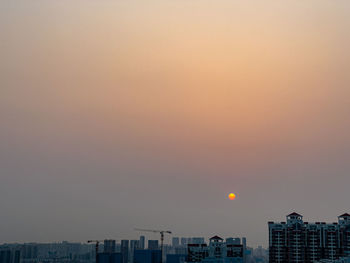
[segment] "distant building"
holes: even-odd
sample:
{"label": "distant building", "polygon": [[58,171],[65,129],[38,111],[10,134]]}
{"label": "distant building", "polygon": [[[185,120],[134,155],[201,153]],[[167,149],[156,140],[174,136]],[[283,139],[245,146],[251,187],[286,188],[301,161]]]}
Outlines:
{"label": "distant building", "polygon": [[168,254],[166,258],[166,263],[184,263],[188,261],[186,261],[187,259],[187,254]]}
{"label": "distant building", "polygon": [[129,255],[131,256],[129,256],[130,260],[129,258],[130,263],[133,263],[134,255],[134,251],[138,249],[140,249],[139,244],[140,244],[139,240],[130,240],[130,251]]}
{"label": "distant building", "polygon": [[129,259],[129,240],[121,240],[121,251],[122,259],[122,263],[128,263]]}
{"label": "distant building", "polygon": [[180,243],[179,237],[173,237],[172,240],[172,245],[173,247],[177,247],[181,244]]}
{"label": "distant building", "polygon": [[140,236],[139,242],[140,240],[139,245],[139,249],[145,249],[145,236]]}
{"label": "distant building", "polygon": [[350,258],[348,257],[346,258],[340,258],[336,260],[333,260],[323,259],[319,261],[313,263],[350,263]]}
{"label": "distant building", "polygon": [[241,239],[239,238],[226,238],[226,244],[241,244]]}
{"label": "distant building", "polygon": [[135,250],[134,255],[134,262],[132,263],[160,263],[162,262],[161,255],[161,250],[154,250],[149,249],[145,250]]}
{"label": "distant building", "polygon": [[186,245],[190,242],[188,242],[188,238],[182,237],[181,240],[181,245],[184,246],[188,246]]}
{"label": "distant building", "polygon": [[242,244],[246,249],[247,245],[246,237],[242,237]]}
{"label": "distant building", "polygon": [[14,249],[5,249],[0,251],[0,263],[20,263],[20,250]]}
{"label": "distant building", "polygon": [[297,213],[292,213],[287,216],[287,222],[283,222],[279,223],[269,222],[269,263],[311,263],[319,261],[323,259],[332,260],[336,260],[341,257],[350,255],[350,214],[344,214],[338,217],[338,223],[327,224],[323,222],[309,223],[303,221],[303,217]]}
{"label": "distant building", "polygon": [[148,240],[148,249],[151,250],[157,250],[159,249],[159,245],[158,240]]}
{"label": "distant building", "polygon": [[194,237],[192,238],[191,239],[191,244],[204,244],[205,242],[205,238],[203,237]]}
{"label": "distant building", "polygon": [[243,258],[244,252],[243,245],[239,243],[229,242],[236,239],[228,239],[229,241],[228,243],[223,241],[223,239],[217,236],[215,236],[209,239],[209,245],[204,243],[200,244],[188,244],[188,254],[187,261],[190,262],[215,263],[243,263]]}
{"label": "distant building", "polygon": [[187,256],[188,251],[187,247],[183,246],[178,246],[177,248],[176,246],[174,250],[175,254],[186,254]]}
{"label": "distant building", "polygon": [[122,263],[123,258],[121,253],[99,253],[98,256],[98,263]]}
{"label": "distant building", "polygon": [[209,251],[207,245],[208,244],[188,244],[188,251],[187,256],[188,254],[187,261],[190,262],[200,262],[209,256]]}
{"label": "distant building", "polygon": [[24,260],[30,260],[38,258],[38,245],[36,244],[24,244],[21,248],[21,258]]}
{"label": "distant building", "polygon": [[116,241],[114,240],[104,240],[104,253],[115,253],[116,251]]}

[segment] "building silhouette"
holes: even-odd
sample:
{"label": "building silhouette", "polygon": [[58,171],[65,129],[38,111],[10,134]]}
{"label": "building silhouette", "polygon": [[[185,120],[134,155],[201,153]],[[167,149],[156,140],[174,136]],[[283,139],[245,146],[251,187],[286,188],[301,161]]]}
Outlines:
{"label": "building silhouette", "polygon": [[122,263],[128,263],[129,259],[129,240],[121,240],[121,249]]}
{"label": "building silhouette", "polygon": [[159,248],[159,244],[158,240],[148,240],[148,249],[151,250],[158,250]]}
{"label": "building silhouette", "polygon": [[130,240],[130,251],[129,256],[130,254],[129,259],[130,263],[133,263],[134,259],[134,251],[140,249],[140,241],[138,240]]}
{"label": "building silhouette", "polygon": [[205,243],[197,244],[188,244],[188,253],[187,262],[217,263],[244,263],[244,257],[243,259],[244,252],[243,245],[239,242],[240,243],[230,241],[237,241],[237,239],[230,238],[226,239],[230,242],[225,242],[221,237],[215,236],[209,239],[209,246]]}
{"label": "building silhouette", "polygon": [[20,263],[20,250],[14,249],[3,249],[5,250],[0,250],[0,263]]}
{"label": "building silhouette", "polygon": [[98,263],[122,263],[122,254],[120,253],[108,253],[102,252],[104,253],[98,253]]}
{"label": "building silhouette", "polygon": [[149,249],[145,250],[135,250],[134,255],[134,262],[132,263],[161,263],[162,261],[162,259],[161,250],[154,250]]}
{"label": "building silhouette", "polygon": [[187,254],[168,254],[166,257],[166,263],[183,263],[187,262]]}
{"label": "building silhouette", "polygon": [[104,240],[104,253],[115,253],[116,251],[116,241],[114,240]]}
{"label": "building silhouette", "polygon": [[145,249],[145,236],[141,235],[143,236],[140,236],[139,241],[139,249]]}
{"label": "building silhouette", "polygon": [[344,214],[338,217],[338,223],[332,223],[328,224],[324,222],[309,223],[303,221],[303,216],[295,212],[287,215],[287,221],[279,223],[269,222],[269,263],[310,263],[322,260],[322,259],[335,260],[341,257],[346,257],[350,255],[350,214]]}
{"label": "building silhouette", "polygon": [[172,246],[174,247],[178,247],[180,245],[180,241],[179,237],[173,237],[172,240]]}

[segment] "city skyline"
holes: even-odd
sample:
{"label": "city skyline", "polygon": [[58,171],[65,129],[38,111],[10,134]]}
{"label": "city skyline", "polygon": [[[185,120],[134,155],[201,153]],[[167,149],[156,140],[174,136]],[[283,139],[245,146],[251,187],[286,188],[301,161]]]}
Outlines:
{"label": "city skyline", "polygon": [[84,243],[73,243],[65,241],[57,243],[20,243],[0,244],[0,263],[33,263],[37,262],[54,263],[60,262],[65,263],[181,263],[189,262],[212,263],[311,263],[325,262],[345,263],[350,261],[350,213],[345,213],[337,216],[337,222],[327,222],[322,221],[313,222],[305,221],[302,214],[295,212],[286,215],[286,221],[281,222],[267,221],[269,244],[268,248],[250,246],[245,237],[232,236],[224,238],[217,235],[210,237],[183,237],[175,236],[171,237],[171,244],[163,244],[163,238],[165,234],[170,236],[173,232],[165,230],[135,229],[138,231],[158,234],[159,239],[146,239],[144,235],[140,235],[137,239],[130,240],[126,239],[118,239],[90,240]]}
{"label": "city skyline", "polygon": [[144,237],[140,236],[138,240],[121,240],[119,243],[112,239],[102,240],[91,240],[87,243],[71,243],[66,241],[58,243],[46,243],[4,244],[0,245],[0,263],[34,263],[38,262],[53,263],[160,263],[164,262],[169,263],[200,262],[204,261],[208,263],[213,261],[216,258],[220,258],[228,263],[265,263],[267,259],[267,250],[260,247],[255,249],[247,247],[246,238],[230,237],[224,239],[216,235],[207,239],[203,237],[183,238],[174,238],[172,244],[163,246],[156,240],[149,240],[147,248],[143,246]]}
{"label": "city skyline", "polygon": [[[273,0],[62,0],[58,1],[0,0],[0,234],[0,242],[39,242],[67,240],[78,241],[101,238],[135,239],[139,234],[134,228],[169,230],[178,236],[244,236],[252,246],[268,246],[266,222],[283,220],[292,210],[307,216],[309,221],[335,222],[337,216],[350,211],[350,136],[350,73],[350,15],[350,0],[277,1]],[[235,193],[234,201],[228,198],[230,193]]]}
{"label": "city skyline", "polygon": [[[113,241],[120,245],[121,241],[124,240],[134,241],[143,239],[143,244],[142,249],[147,241],[156,241],[158,247],[160,240],[159,233],[153,233],[139,234],[140,231],[136,231],[136,234],[130,234],[126,236],[118,236],[120,237],[110,235],[106,237],[101,237],[96,240]],[[191,240],[195,239],[203,239],[203,243],[207,239],[209,242],[210,236],[204,238],[202,234],[194,235],[177,235],[175,232],[170,235],[165,235],[164,242],[165,245],[173,245],[174,239],[178,240],[179,244],[183,245],[183,239]],[[3,242],[0,242],[0,244],[39,244],[52,243],[69,242],[73,243],[77,242],[83,244],[88,242],[88,240],[73,240],[64,239],[60,240],[48,240],[41,242],[35,240]],[[268,249],[269,238],[269,230],[270,229],[266,228],[266,237],[268,241],[268,244],[257,244],[253,241],[251,245],[248,239],[248,246],[251,246],[252,248],[261,246]],[[325,220],[320,218],[316,220],[311,220],[307,219],[307,223],[318,224],[324,224]],[[333,218],[330,222],[330,224],[335,224],[339,219],[341,217],[349,215],[348,213],[343,213],[338,216]],[[286,217],[293,215],[303,218],[303,216],[294,211]],[[226,235],[223,234],[222,236],[229,237],[238,236],[234,234]],[[265,223],[269,225],[275,221],[266,221]],[[245,234],[239,237],[246,239]],[[186,245],[187,244],[192,242],[186,241]],[[217,233],[212,235],[217,236]],[[283,219],[286,216],[282,216]],[[133,232],[135,233],[135,228]]]}

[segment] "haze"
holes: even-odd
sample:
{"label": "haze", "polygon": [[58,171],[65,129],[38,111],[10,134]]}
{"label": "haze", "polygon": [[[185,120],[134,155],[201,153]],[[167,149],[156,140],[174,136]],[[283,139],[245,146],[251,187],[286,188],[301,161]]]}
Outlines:
{"label": "haze", "polygon": [[[303,214],[307,221],[336,221],[337,216],[350,210],[349,174],[350,140],[349,72],[350,66],[350,2],[345,0],[274,1],[192,0],[149,0],[145,1],[101,0],[20,1],[0,0],[0,178],[1,242],[56,241],[62,240],[81,241],[104,238],[133,238],[140,235],[132,229],[136,227],[173,230],[175,236],[246,236],[248,245],[268,245],[267,221],[283,220],[285,215],[293,211]],[[232,191],[238,197],[232,202],[226,196]]]}

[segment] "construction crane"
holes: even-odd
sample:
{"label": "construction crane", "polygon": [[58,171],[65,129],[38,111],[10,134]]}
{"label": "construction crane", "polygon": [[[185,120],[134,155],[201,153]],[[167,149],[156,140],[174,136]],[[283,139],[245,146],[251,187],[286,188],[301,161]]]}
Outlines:
{"label": "construction crane", "polygon": [[135,228],[136,231],[149,232],[155,233],[159,233],[161,237],[161,263],[162,263],[163,255],[163,248],[164,238],[164,234],[172,234],[172,232],[167,230],[155,230],[143,229]]}
{"label": "construction crane", "polygon": [[98,256],[99,246],[100,242],[104,242],[100,240],[88,240],[87,243],[95,243],[95,252],[96,256],[95,254],[96,263],[98,263]]}

